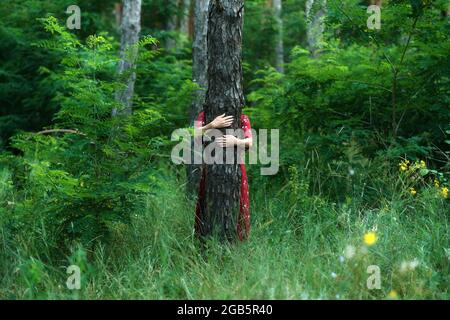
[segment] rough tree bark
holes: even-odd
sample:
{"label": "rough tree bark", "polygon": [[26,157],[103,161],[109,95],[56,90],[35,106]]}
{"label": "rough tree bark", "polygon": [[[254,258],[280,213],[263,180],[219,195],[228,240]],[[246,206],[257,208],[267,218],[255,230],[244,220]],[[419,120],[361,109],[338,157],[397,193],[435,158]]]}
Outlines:
{"label": "rough tree bark", "polygon": [[318,55],[318,51],[320,50],[323,39],[323,34],[325,30],[324,20],[327,9],[327,0],[306,0],[306,6],[305,11],[307,23],[307,40],[308,48],[312,56],[314,57]]}
{"label": "rough tree bark", "polygon": [[118,90],[115,95],[116,99],[123,107],[123,109],[112,109],[113,116],[120,114],[128,115],[132,113],[132,100],[134,93],[134,88],[136,77],[135,69],[138,52],[138,48],[136,45],[139,40],[139,35],[141,27],[141,0],[123,0],[123,6],[121,24],[121,36],[120,59],[118,67],[118,75],[123,78],[125,87]]}
{"label": "rough tree bark", "polygon": [[[193,51],[193,81],[199,85],[200,89],[194,92],[194,101],[189,111],[189,117],[191,126],[193,126],[197,115],[202,111],[208,86],[208,79],[207,75],[208,69],[207,39],[208,23],[208,13],[210,0],[196,0],[194,6],[194,28]],[[201,173],[201,165],[191,164],[186,166],[187,174],[187,182],[186,189],[187,195],[191,197],[196,195],[198,189]],[[192,142],[192,160],[193,158],[193,140]]]}
{"label": "rough tree bark", "polygon": [[275,55],[276,61],[275,59],[276,64],[275,65],[278,72],[284,73],[284,52],[283,35],[283,31],[282,8],[282,0],[273,0],[273,7],[275,15],[275,19],[277,24],[277,32],[278,32],[276,40]]}
{"label": "rough tree bark", "polygon": [[[205,109],[206,121],[210,122],[217,116],[221,114],[232,115],[234,119],[233,129],[240,128],[241,110],[244,104],[242,77],[242,37],[244,0],[211,0],[209,8],[208,31],[208,90],[206,96]],[[237,238],[236,224],[239,207],[241,173],[237,158],[237,152],[235,148],[234,153],[235,160],[233,164],[214,164],[205,166],[206,174],[206,189],[204,214],[201,233],[205,235],[217,234],[220,239],[232,241]],[[226,158],[226,151],[223,155],[224,163]]]}

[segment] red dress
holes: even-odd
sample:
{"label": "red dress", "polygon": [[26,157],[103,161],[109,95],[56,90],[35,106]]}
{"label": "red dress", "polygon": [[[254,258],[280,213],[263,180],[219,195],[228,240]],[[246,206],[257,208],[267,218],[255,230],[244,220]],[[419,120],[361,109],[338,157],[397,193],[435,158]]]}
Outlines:
{"label": "red dress", "polygon": [[[240,241],[244,240],[248,237],[250,229],[249,195],[249,189],[247,177],[245,164],[241,163],[240,165],[242,177],[241,177],[240,200],[240,210],[237,222],[237,234]],[[197,234],[200,234],[200,228],[202,209],[202,203],[205,199],[205,173],[203,170],[200,182],[198,199],[196,209],[195,230]],[[248,116],[241,114],[241,127],[244,133],[244,138],[251,138],[252,136],[250,122]],[[201,112],[196,121],[196,126],[205,126],[205,116],[204,112]]]}

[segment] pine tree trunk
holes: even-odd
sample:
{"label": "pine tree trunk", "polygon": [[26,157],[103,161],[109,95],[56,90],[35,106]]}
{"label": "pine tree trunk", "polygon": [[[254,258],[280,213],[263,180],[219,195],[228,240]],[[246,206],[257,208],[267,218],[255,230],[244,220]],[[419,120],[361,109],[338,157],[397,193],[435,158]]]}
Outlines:
{"label": "pine tree trunk", "polygon": [[[217,116],[224,113],[234,117],[233,129],[240,128],[241,110],[244,104],[242,77],[242,39],[244,0],[212,0],[209,9],[208,32],[208,90],[206,95],[205,112],[207,122],[211,121]],[[206,165],[206,188],[204,215],[202,223],[202,235],[217,234],[221,240],[232,240],[237,238],[236,226],[239,209],[240,188],[241,176],[240,167],[236,160],[238,151],[234,149],[235,159],[234,164],[218,164]],[[223,162],[225,163],[226,153],[224,151]]]}
{"label": "pine tree trunk", "polygon": [[283,73],[284,73],[284,52],[283,35],[283,31],[282,8],[282,1],[280,0],[273,0],[273,6],[275,15],[275,19],[277,24],[277,30],[278,32],[276,40],[275,56],[276,60],[276,68],[278,72]]}
{"label": "pine tree trunk", "polygon": [[[195,97],[189,113],[190,124],[193,125],[198,114],[202,111],[205,100],[206,91],[208,87],[208,79],[207,75],[208,69],[207,38],[208,24],[208,12],[210,0],[196,0],[194,7],[194,29],[193,52],[193,81],[200,86],[200,90],[194,92]],[[197,194],[201,173],[201,165],[190,164],[186,166],[187,174],[187,180],[186,191],[188,196],[194,196]],[[193,140],[192,143],[192,158],[193,160]]]}
{"label": "pine tree trunk", "polygon": [[123,0],[123,6],[121,24],[121,36],[120,59],[118,67],[118,75],[123,78],[124,88],[119,89],[116,93],[116,99],[122,106],[121,110],[115,109],[113,111],[113,116],[119,114],[130,115],[132,112],[132,100],[134,93],[134,89],[136,77],[135,69],[138,52],[138,48],[136,45],[139,40],[139,35],[141,27],[141,0]]}
{"label": "pine tree trunk", "polygon": [[323,39],[323,35],[325,28],[324,20],[327,9],[327,0],[306,0],[306,7],[305,11],[307,23],[307,40],[308,48],[312,56],[315,57],[317,56],[322,44]]}

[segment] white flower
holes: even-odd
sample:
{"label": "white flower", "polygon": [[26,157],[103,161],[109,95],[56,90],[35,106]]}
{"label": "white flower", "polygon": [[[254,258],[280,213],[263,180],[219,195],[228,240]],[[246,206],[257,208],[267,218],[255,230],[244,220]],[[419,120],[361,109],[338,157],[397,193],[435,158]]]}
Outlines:
{"label": "white flower", "polygon": [[309,294],[304,292],[302,292],[300,296],[300,299],[303,300],[310,300]]}
{"label": "white flower", "polygon": [[411,270],[415,270],[419,265],[419,261],[415,258],[414,260],[410,261],[409,265]]}
{"label": "white flower", "polygon": [[340,262],[343,263],[344,263],[345,259],[344,256],[340,256],[339,259]]}
{"label": "white flower", "polygon": [[400,268],[400,272],[402,273],[406,273],[404,272],[408,271],[408,262],[404,261],[401,264]]}
{"label": "white flower", "polygon": [[347,259],[352,259],[354,256],[356,252],[355,247],[351,245],[349,245],[345,248],[344,253],[344,257]]}
{"label": "white flower", "polygon": [[419,265],[419,261],[416,258],[411,261],[403,261],[400,266],[400,272],[403,273],[410,271],[414,271]]}
{"label": "white flower", "polygon": [[332,272],[331,275],[331,277],[335,279],[336,277],[337,279],[337,274],[334,272]]}

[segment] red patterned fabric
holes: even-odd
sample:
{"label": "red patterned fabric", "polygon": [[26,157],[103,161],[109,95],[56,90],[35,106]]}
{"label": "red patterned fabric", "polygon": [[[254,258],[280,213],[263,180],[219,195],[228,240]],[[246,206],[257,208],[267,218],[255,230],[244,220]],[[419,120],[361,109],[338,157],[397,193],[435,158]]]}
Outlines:
{"label": "red patterned fabric", "polygon": [[[250,229],[249,193],[249,188],[245,164],[240,164],[241,172],[240,205],[240,210],[236,225],[238,238],[242,241],[248,238]],[[202,212],[202,205],[205,200],[205,170],[203,170],[200,182],[198,199],[196,209],[195,230],[197,234],[200,234],[200,227]],[[244,132],[244,138],[251,138],[252,136],[250,121],[247,115],[241,115],[241,127]],[[206,125],[204,112],[200,112],[196,121],[196,126],[198,127]]]}

